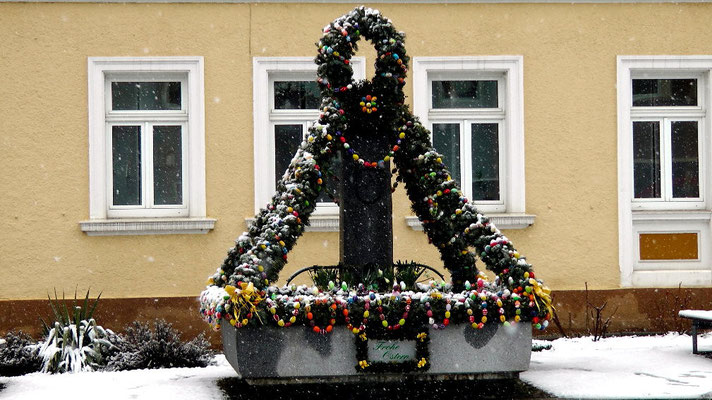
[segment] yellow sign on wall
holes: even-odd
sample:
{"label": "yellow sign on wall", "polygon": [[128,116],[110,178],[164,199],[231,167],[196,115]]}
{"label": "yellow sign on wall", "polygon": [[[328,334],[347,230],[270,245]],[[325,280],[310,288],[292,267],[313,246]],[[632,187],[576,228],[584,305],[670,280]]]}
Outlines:
{"label": "yellow sign on wall", "polygon": [[694,260],[698,259],[698,237],[697,233],[655,233],[639,234],[640,252],[640,260]]}

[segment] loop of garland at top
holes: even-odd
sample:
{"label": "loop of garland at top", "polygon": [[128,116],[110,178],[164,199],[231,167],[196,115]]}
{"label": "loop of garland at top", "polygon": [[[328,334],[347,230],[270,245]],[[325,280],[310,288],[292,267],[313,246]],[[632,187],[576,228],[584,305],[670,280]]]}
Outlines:
{"label": "loop of garland at top", "polygon": [[[535,277],[531,267],[504,235],[463,196],[457,184],[451,177],[440,155],[430,145],[430,133],[404,105],[403,89],[409,60],[404,45],[404,34],[396,31],[390,21],[375,10],[360,7],[334,21],[324,29],[316,60],[322,101],[319,119],[310,129],[277,187],[277,192],[267,206],[261,210],[247,232],[240,236],[220,267],[210,280],[211,286],[239,288],[251,283],[264,298],[266,286],[277,280],[279,273],[287,261],[287,255],[303,232],[324,184],[325,174],[337,152],[341,151],[365,168],[385,167],[392,156],[400,180],[404,182],[408,197],[430,240],[439,250],[446,269],[450,271],[454,287],[461,290],[466,281],[474,282],[483,277],[474,265],[477,255],[496,276],[500,291],[533,295],[536,299],[537,316],[544,318],[550,311],[550,299],[547,291]],[[392,149],[379,160],[363,160],[346,141],[351,129],[363,132],[364,125],[377,133],[388,137]],[[357,48],[357,43],[362,37],[372,42],[377,51],[376,74],[371,81],[354,81],[350,60]],[[378,99],[366,107],[368,97]]]}

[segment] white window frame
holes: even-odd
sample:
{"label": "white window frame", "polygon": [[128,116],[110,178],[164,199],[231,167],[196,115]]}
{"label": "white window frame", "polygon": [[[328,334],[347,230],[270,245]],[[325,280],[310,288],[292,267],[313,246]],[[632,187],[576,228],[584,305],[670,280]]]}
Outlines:
{"label": "white window frame", "polygon": [[[319,110],[274,110],[274,81],[299,81],[316,79],[317,66],[312,57],[253,57],[253,96],[254,118],[254,165],[255,189],[254,208],[256,214],[269,203],[276,190],[275,177],[275,155],[274,124],[304,124],[306,129],[319,115]],[[310,219],[312,225],[306,230],[315,231],[339,231],[339,208],[336,203],[318,203]],[[354,72],[354,80],[365,79],[365,59],[361,57],[353,57],[350,63]]]}
{"label": "white window frame", "polygon": [[[496,217],[500,223],[499,228],[524,228],[534,223],[534,216],[525,214],[525,185],[523,91],[523,56],[503,56],[422,57],[413,57],[413,104],[414,112],[431,131],[433,123],[464,123],[460,138],[461,174],[462,182],[471,182],[470,153],[470,129],[472,123],[483,122],[495,122],[499,124],[500,186],[500,201],[480,201],[474,202],[480,210]],[[499,104],[496,109],[432,109],[432,80],[497,80]],[[470,185],[463,185],[466,196],[471,197]],[[407,222],[412,228],[418,229],[412,221]]]}
{"label": "white window frame", "polygon": [[[89,221],[80,222],[81,229],[91,235],[182,233],[205,233],[213,228],[215,220],[206,217],[205,182],[204,76],[203,56],[185,57],[88,57],[88,117],[89,139]],[[183,204],[178,206],[145,206],[151,203],[150,190],[142,190],[143,207],[112,206],[111,129],[112,125],[142,125],[142,140],[147,141],[151,136],[146,129],[154,125],[182,125],[183,175]],[[115,111],[111,109],[111,81],[181,81],[182,110],[145,111]],[[152,185],[150,162],[151,157],[145,156],[142,172],[142,186]],[[150,149],[151,144],[147,143],[143,150]]]}
{"label": "white window frame", "polygon": [[[706,130],[706,121],[707,97],[705,93],[705,84],[706,80],[703,73],[691,71],[686,72],[666,70],[662,71],[635,69],[629,72],[631,80],[644,78],[653,79],[698,78],[697,96],[698,106],[650,107],[632,107],[632,87],[629,92],[630,98],[630,108],[629,112],[631,141],[632,141],[632,127],[634,122],[659,122],[661,134],[661,198],[631,198],[633,210],[642,210],[707,209],[705,191],[707,187],[706,183],[705,160],[702,156],[707,140],[703,134]],[[671,179],[671,125],[672,121],[698,121],[698,146],[699,168],[698,175],[700,196],[696,198],[673,198]],[[631,174],[631,179],[635,178]]]}
{"label": "white window frame", "polygon": [[[618,169],[619,261],[622,287],[673,287],[679,284],[686,286],[708,286],[712,284],[712,258],[711,235],[712,212],[710,203],[712,186],[708,181],[710,176],[708,171],[712,166],[710,143],[711,134],[709,119],[712,115],[711,98],[712,56],[617,56],[618,148]],[[699,120],[698,130],[700,198],[693,199],[672,198],[672,187],[669,183],[670,145],[670,135],[665,132],[670,121]],[[633,121],[661,121],[661,184],[662,188],[661,199],[634,199],[633,152]],[[640,78],[698,78],[698,105],[682,107],[632,107],[632,80]],[[698,233],[698,260],[640,260],[639,233],[685,233]]]}

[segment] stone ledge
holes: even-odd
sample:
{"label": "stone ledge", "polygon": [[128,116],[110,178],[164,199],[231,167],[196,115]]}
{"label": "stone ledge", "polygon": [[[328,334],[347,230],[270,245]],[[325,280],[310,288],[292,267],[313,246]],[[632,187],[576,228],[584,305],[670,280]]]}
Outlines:
{"label": "stone ledge", "polygon": [[[330,215],[326,216],[322,215],[312,215],[309,219],[310,226],[305,226],[305,232],[339,232],[340,220],[338,215]],[[246,218],[245,221],[248,228],[249,229],[250,224],[254,222],[256,218]]]}
{"label": "stone ledge", "polygon": [[205,234],[214,228],[216,219],[210,218],[145,218],[141,219],[121,219],[91,220],[79,222],[81,230],[90,236],[136,235],[169,234]]}
{"label": "stone ledge", "polygon": [[[509,214],[488,214],[486,215],[495,226],[500,229],[523,229],[528,227],[534,223],[536,216],[534,215],[519,213],[511,213]],[[406,216],[405,218],[406,224],[414,230],[421,231],[423,230],[422,225],[417,216]]]}

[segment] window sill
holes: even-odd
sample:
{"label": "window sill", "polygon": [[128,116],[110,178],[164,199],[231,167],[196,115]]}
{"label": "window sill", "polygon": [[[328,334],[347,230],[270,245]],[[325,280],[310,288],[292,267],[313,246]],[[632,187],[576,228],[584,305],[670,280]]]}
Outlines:
{"label": "window sill", "polygon": [[216,219],[200,217],[202,218],[153,218],[131,219],[113,219],[80,221],[80,226],[81,230],[90,236],[136,235],[173,234],[205,234],[214,228]]}
{"label": "window sill", "polygon": [[[339,232],[340,223],[339,222],[339,215],[312,215],[309,219],[310,225],[305,227],[305,232]],[[245,221],[248,228],[254,222],[255,218],[246,218]]]}
{"label": "window sill", "polygon": [[632,220],[637,221],[663,221],[668,220],[672,221],[689,220],[697,220],[708,221],[712,219],[712,211],[706,210],[675,210],[663,211],[665,210],[657,211],[642,211],[634,210],[632,213]]}
{"label": "window sill", "polygon": [[[492,223],[499,229],[524,229],[533,224],[536,216],[534,215],[519,213],[505,213],[501,214],[488,214],[487,216]],[[417,216],[406,216],[405,219],[408,226],[413,230],[422,231],[423,228]]]}

